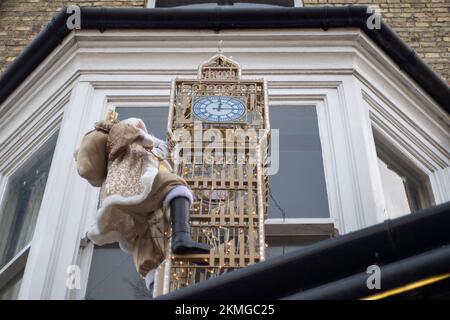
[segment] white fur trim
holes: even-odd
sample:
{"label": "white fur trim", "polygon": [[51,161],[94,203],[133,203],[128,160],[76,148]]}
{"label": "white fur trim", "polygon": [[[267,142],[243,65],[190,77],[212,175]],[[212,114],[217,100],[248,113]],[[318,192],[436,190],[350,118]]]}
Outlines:
{"label": "white fur trim", "polygon": [[[121,122],[129,124],[133,126],[138,129],[142,130],[146,133],[148,132],[145,124],[143,120],[138,118],[128,118],[124,120]],[[140,125],[143,129],[137,127]]]}
{"label": "white fur trim", "polygon": [[[123,122],[131,125],[140,130],[144,137],[144,141],[148,142],[152,142],[152,144],[156,147],[160,144],[165,144],[165,142],[160,139],[149,133],[143,120],[138,118],[130,118],[123,120]],[[138,126],[139,125],[143,128],[139,128]]]}
{"label": "white fur trim", "polygon": [[119,231],[111,231],[107,233],[102,233],[102,220],[109,215],[113,205],[134,205],[143,202],[147,197],[151,191],[154,180],[158,172],[158,162],[151,159],[151,162],[143,176],[141,177],[141,181],[144,186],[144,191],[140,194],[129,197],[124,197],[120,195],[112,195],[107,197],[103,200],[101,208],[97,211],[96,218],[96,222],[92,225],[90,231],[88,232],[88,236],[96,245],[102,245],[118,241],[120,247],[123,251],[131,253],[133,249],[133,243],[129,243],[122,235]]}
{"label": "white fur trim", "polygon": [[143,133],[143,143],[147,145],[152,146],[157,149],[162,151],[165,150],[161,148],[162,145],[163,147],[166,143],[153,135],[148,133]]}
{"label": "white fur trim", "polygon": [[184,197],[188,199],[191,206],[193,202],[193,196],[191,190],[185,186],[181,185],[177,186],[170,191],[169,192],[166,196],[163,202],[164,207],[169,207],[171,201],[176,198],[179,197]]}
{"label": "white fur trim", "polygon": [[156,137],[151,134],[148,134],[153,140],[155,144],[155,147],[160,147],[161,145],[165,145],[166,143],[166,142]]}

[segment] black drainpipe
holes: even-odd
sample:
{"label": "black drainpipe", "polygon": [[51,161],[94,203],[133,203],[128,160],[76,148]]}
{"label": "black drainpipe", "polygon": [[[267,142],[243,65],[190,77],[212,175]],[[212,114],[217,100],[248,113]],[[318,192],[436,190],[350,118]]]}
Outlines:
{"label": "black drainpipe", "polygon": [[347,300],[362,299],[416,282],[417,281],[446,274],[450,271],[450,246],[444,246],[439,248],[411,257],[391,263],[380,268],[381,280],[381,285],[379,290],[369,289],[367,285],[367,280],[369,275],[366,271],[314,288],[292,294],[282,298],[286,300]]}
{"label": "black drainpipe", "polygon": [[[243,9],[234,8],[190,9],[183,8],[157,9],[131,8],[101,8],[87,7],[81,8],[81,29],[95,29],[103,31],[110,29],[213,29],[211,30],[258,28],[264,29],[277,28],[321,28],[325,30],[332,28],[349,28],[354,27],[362,30],[396,62],[398,66],[413,78],[439,104],[450,114],[450,88],[447,83],[416,55],[385,23],[381,21],[381,29],[368,30],[366,23],[369,16],[366,6],[323,6],[319,7],[285,8]],[[0,104],[4,102],[7,98],[27,77],[63,40],[71,32],[66,26],[66,20],[68,16],[64,7],[47,26],[11,64],[2,75],[0,79]]]}

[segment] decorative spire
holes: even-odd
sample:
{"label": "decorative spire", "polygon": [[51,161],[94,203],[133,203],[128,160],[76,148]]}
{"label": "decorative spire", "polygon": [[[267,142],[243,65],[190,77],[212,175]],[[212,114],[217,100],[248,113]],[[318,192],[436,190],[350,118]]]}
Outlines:
{"label": "decorative spire", "polygon": [[199,71],[198,75],[199,79],[218,80],[233,80],[240,79],[241,75],[241,69],[240,65],[229,57],[227,57],[223,54],[222,47],[222,39],[218,43],[218,53],[205,62],[199,66]]}

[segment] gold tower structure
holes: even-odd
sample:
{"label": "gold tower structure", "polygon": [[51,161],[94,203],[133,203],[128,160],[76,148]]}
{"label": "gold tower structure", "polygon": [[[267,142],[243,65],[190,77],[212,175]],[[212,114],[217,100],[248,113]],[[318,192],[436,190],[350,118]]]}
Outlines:
{"label": "gold tower structure", "polygon": [[176,79],[172,82],[168,126],[168,139],[175,171],[186,180],[193,192],[195,199],[190,214],[190,221],[193,239],[211,245],[210,254],[198,255],[175,255],[170,252],[155,281],[155,291],[164,294],[261,261],[265,259],[264,221],[267,215],[268,201],[268,141],[270,132],[266,82],[262,79],[241,79],[241,66],[220,52],[199,66],[197,79]]}

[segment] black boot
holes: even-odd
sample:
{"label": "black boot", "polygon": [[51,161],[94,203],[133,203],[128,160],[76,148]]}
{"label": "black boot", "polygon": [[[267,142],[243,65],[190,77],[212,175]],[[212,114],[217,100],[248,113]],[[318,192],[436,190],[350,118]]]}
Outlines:
{"label": "black boot", "polygon": [[172,253],[179,254],[202,254],[209,253],[210,249],[210,245],[198,243],[192,240],[190,232],[189,215],[190,204],[188,199],[184,197],[176,197],[170,203],[170,213],[172,225]]}

